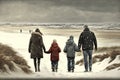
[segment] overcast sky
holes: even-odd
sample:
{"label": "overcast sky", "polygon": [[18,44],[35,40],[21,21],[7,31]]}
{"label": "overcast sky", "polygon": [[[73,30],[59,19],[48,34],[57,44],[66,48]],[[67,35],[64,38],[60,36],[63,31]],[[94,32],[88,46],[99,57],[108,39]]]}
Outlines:
{"label": "overcast sky", "polygon": [[0,0],[0,22],[26,22],[43,23],[74,23],[91,22],[120,22],[120,0]]}

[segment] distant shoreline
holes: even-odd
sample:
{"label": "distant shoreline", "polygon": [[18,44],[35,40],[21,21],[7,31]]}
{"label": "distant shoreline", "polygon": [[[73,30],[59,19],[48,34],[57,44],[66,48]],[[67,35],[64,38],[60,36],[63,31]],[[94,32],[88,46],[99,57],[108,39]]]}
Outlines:
{"label": "distant shoreline", "polygon": [[82,29],[84,25],[88,25],[91,29],[95,29],[106,30],[120,30],[120,23],[116,23],[114,22],[112,23],[0,23],[0,27],[37,27],[42,28],[57,29]]}
{"label": "distant shoreline", "polygon": [[[43,34],[48,35],[46,34],[53,35],[58,35],[67,36],[71,34],[71,35],[75,36],[79,36],[80,34],[83,30],[83,28],[52,28],[37,26],[20,26],[22,27],[15,26],[17,27],[13,26],[15,27],[9,26],[0,26],[0,31],[9,32],[15,32],[19,33],[21,29],[23,32],[24,33],[29,33],[29,30],[33,31],[32,32],[37,28],[39,28]],[[98,38],[120,38],[120,30],[118,29],[95,29],[90,27],[90,30],[94,32],[96,33],[94,34],[96,34]]]}

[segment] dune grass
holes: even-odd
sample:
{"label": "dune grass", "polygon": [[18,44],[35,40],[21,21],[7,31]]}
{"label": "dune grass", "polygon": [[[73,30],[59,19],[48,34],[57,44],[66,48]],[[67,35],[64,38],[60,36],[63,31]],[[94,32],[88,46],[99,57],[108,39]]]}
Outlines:
{"label": "dune grass", "polygon": [[21,57],[17,55],[17,52],[13,50],[14,49],[6,45],[4,45],[0,43],[0,72],[7,72],[7,68],[6,70],[5,65],[7,65],[10,71],[14,71],[15,73],[15,69],[16,69],[13,63],[13,62],[26,73],[31,73],[32,71],[30,69],[30,65],[29,67],[26,61],[26,60]]}
{"label": "dune grass", "polygon": [[98,54],[100,55],[95,55],[93,58],[93,63],[100,62],[109,57],[109,54],[105,53],[107,54],[101,54],[103,55]]}
{"label": "dune grass", "polygon": [[83,61],[85,60],[82,59],[76,62],[76,66],[77,65],[79,64],[80,66],[83,65]]}
{"label": "dune grass", "polygon": [[[109,71],[110,70],[120,67],[120,63],[117,63],[113,64],[105,68],[105,70]],[[118,69],[119,71],[120,69],[120,68]]]}
{"label": "dune grass", "polygon": [[[103,51],[104,52],[104,51],[107,52],[103,54],[97,54],[93,56],[93,65],[94,63],[103,61],[105,59],[110,57],[110,61],[108,63],[111,63],[112,61],[114,61],[115,58],[119,55],[120,55],[120,49],[119,49],[120,47],[108,47],[108,48],[107,47],[101,48],[101,49],[100,48],[98,52],[100,52]],[[80,66],[83,65],[84,62],[83,57],[82,59],[76,62],[76,65],[80,65]],[[117,66],[117,65],[115,65],[114,64],[110,66]],[[115,67],[116,69],[117,67]],[[110,69],[108,69],[109,71]],[[107,51],[104,50],[107,50]],[[112,48],[114,48],[112,49]],[[108,67],[109,68],[109,66]],[[119,66],[118,66],[119,67]],[[114,69],[114,68],[113,68]]]}
{"label": "dune grass", "polygon": [[111,52],[110,56],[111,60],[110,59],[109,63],[113,61],[116,57],[118,55],[120,55],[120,51],[119,50],[115,51],[115,50]]}
{"label": "dune grass", "polygon": [[111,47],[99,47],[97,51],[94,53],[98,53],[111,51],[116,50],[120,50],[120,46],[113,46]]}

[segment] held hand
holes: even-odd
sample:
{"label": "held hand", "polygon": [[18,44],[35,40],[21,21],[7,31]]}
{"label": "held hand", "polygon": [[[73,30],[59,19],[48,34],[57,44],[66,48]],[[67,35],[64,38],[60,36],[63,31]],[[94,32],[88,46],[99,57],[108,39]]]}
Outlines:
{"label": "held hand", "polygon": [[44,49],[44,53],[46,53],[46,49],[44,47],[43,51]]}
{"label": "held hand", "polygon": [[44,51],[44,53],[49,54],[51,52],[47,51]]}
{"label": "held hand", "polygon": [[46,53],[46,50],[44,50],[44,53]]}

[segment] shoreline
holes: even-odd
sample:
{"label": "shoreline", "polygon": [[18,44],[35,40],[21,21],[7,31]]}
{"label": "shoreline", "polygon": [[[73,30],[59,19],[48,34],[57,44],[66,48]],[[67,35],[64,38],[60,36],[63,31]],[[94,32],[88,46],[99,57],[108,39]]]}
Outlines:
{"label": "shoreline", "polygon": [[[67,36],[71,34],[71,35],[75,36],[79,36],[80,34],[83,30],[83,28],[51,28],[36,26],[27,26],[19,27],[15,26],[17,27],[13,26],[15,27],[9,26],[3,26],[5,27],[0,26],[0,31],[9,32],[14,32],[19,33],[21,28],[24,34],[24,32],[28,33],[27,32],[29,33],[29,30],[33,31],[37,28],[39,28],[43,34],[48,35],[48,34],[53,35],[58,35]],[[119,39],[120,37],[120,30],[114,29],[113,30],[107,29],[99,29],[95,28],[94,30],[94,28],[90,28],[90,30],[94,32],[96,35],[96,36],[101,37],[107,38],[105,37],[108,36],[106,37],[112,36],[112,38],[116,36],[118,36]]]}

